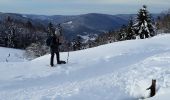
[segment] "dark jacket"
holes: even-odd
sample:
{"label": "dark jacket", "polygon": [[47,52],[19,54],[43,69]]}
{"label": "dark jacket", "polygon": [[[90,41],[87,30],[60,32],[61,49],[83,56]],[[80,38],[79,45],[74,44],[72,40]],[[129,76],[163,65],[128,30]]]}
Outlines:
{"label": "dark jacket", "polygon": [[53,36],[51,42],[50,47],[50,51],[53,52],[59,52],[59,45],[61,45],[61,43],[59,43],[59,39],[55,36]]}

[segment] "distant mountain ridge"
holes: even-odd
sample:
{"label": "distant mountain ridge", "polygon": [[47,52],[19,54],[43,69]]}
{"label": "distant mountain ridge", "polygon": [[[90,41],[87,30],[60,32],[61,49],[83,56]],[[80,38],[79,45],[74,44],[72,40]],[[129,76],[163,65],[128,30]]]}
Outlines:
{"label": "distant mountain ridge", "polygon": [[[72,39],[73,38],[79,34],[81,35],[94,34],[98,34],[109,31],[110,30],[115,30],[119,29],[122,25],[126,25],[129,21],[130,18],[135,16],[135,14],[125,14],[111,15],[105,14],[93,13],[78,15],[70,15],[66,16],[62,15],[52,15],[54,16],[40,15],[23,14],[7,13],[0,13],[0,23],[5,17],[9,16],[14,19],[16,19],[23,22],[30,21],[32,22],[34,26],[39,26],[39,27],[43,26],[46,28],[49,22],[52,22],[54,25],[55,26],[60,23],[63,27],[65,36]],[[154,18],[155,18],[160,14],[153,14]]]}
{"label": "distant mountain ridge", "polygon": [[84,35],[89,34],[98,34],[112,30],[120,28],[122,25],[127,24],[130,17],[130,15],[128,15],[128,18],[124,18],[118,17],[115,15],[109,15],[103,14],[92,13],[88,14],[78,15],[68,16],[56,15],[52,16],[34,15],[23,15],[33,20],[39,20],[45,26],[47,26],[49,22],[51,22],[55,25],[57,25],[59,22],[63,26],[65,35],[68,37],[71,36],[76,36],[78,34]]}

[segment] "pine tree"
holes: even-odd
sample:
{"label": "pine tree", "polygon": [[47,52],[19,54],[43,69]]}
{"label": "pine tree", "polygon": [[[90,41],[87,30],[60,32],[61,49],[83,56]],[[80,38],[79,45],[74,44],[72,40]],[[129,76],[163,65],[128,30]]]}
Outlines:
{"label": "pine tree", "polygon": [[30,29],[33,28],[32,22],[31,21],[27,21],[26,23],[26,27]]}
{"label": "pine tree", "polygon": [[58,23],[57,28],[57,29],[60,34],[58,35],[63,35],[62,32],[63,34],[63,29],[60,23],[59,25]]}
{"label": "pine tree", "polygon": [[119,32],[119,39],[117,40],[121,41],[126,40],[127,34],[127,29],[126,25],[122,25],[122,26]]}
{"label": "pine tree", "polygon": [[8,39],[8,46],[13,48],[14,46],[15,48],[14,42],[15,30],[12,25],[9,30]]}
{"label": "pine tree", "polygon": [[156,25],[157,23],[157,28],[160,34],[161,33],[170,33],[170,9],[157,18],[157,22]]}
{"label": "pine tree", "polygon": [[132,18],[131,18],[127,27],[127,31],[126,40],[136,39],[135,38],[135,33],[133,27],[133,22]]}
{"label": "pine tree", "polygon": [[72,44],[73,51],[76,51],[76,40],[74,38]]}
{"label": "pine tree", "polygon": [[136,34],[137,35],[139,35],[141,39],[148,38],[152,36],[154,36],[155,31],[154,30],[154,25],[152,23],[151,17],[147,9],[146,5],[144,5],[142,9],[139,10],[137,17],[137,22],[134,26]]}
{"label": "pine tree", "polygon": [[13,49],[14,45],[14,37],[15,33],[14,24],[12,18],[8,16],[6,19],[7,29],[7,37],[6,35],[7,41],[7,47],[12,47]]}
{"label": "pine tree", "polygon": [[82,44],[81,40],[82,42],[82,40],[81,36],[77,36],[76,43],[77,50],[81,50]]}
{"label": "pine tree", "polygon": [[72,46],[74,51],[79,50],[83,49],[82,48],[82,37],[78,35],[76,38],[77,39],[73,39]]}
{"label": "pine tree", "polygon": [[48,25],[48,35],[50,36],[54,34],[55,33],[55,29],[52,23],[50,22]]}

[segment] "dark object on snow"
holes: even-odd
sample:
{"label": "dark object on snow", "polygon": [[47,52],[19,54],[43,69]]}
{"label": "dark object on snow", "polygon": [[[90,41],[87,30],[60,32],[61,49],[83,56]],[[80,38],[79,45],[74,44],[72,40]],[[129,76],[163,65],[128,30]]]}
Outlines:
{"label": "dark object on snow", "polygon": [[66,62],[64,61],[59,61],[58,65],[59,64],[66,64]]}
{"label": "dark object on snow", "polygon": [[64,64],[67,62],[63,61],[60,61],[59,47],[61,44],[60,42],[59,44],[59,38],[56,38],[58,37],[54,35],[52,38],[50,45],[51,57],[50,65],[53,66],[54,66],[54,56],[56,53],[57,64]]}
{"label": "dark object on snow", "polygon": [[56,54],[57,59],[57,63],[60,63],[60,59],[59,50],[59,45],[61,45],[61,43],[59,43],[59,39],[56,39],[58,38],[54,35],[55,36],[52,36],[50,44],[51,58],[50,65],[53,66],[54,66],[54,55]]}
{"label": "dark object on snow", "polygon": [[152,79],[152,85],[148,88],[146,89],[149,90],[150,90],[150,97],[153,97],[156,93],[156,80]]}

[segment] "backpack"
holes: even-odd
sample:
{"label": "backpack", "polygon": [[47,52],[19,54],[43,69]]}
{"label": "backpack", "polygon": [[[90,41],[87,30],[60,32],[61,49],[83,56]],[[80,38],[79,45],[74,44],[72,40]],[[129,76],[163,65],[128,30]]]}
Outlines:
{"label": "backpack", "polygon": [[49,36],[46,41],[46,45],[49,46],[51,45],[52,40],[52,36]]}
{"label": "backpack", "polygon": [[61,29],[57,28],[56,27],[55,34],[57,37],[61,36]]}

